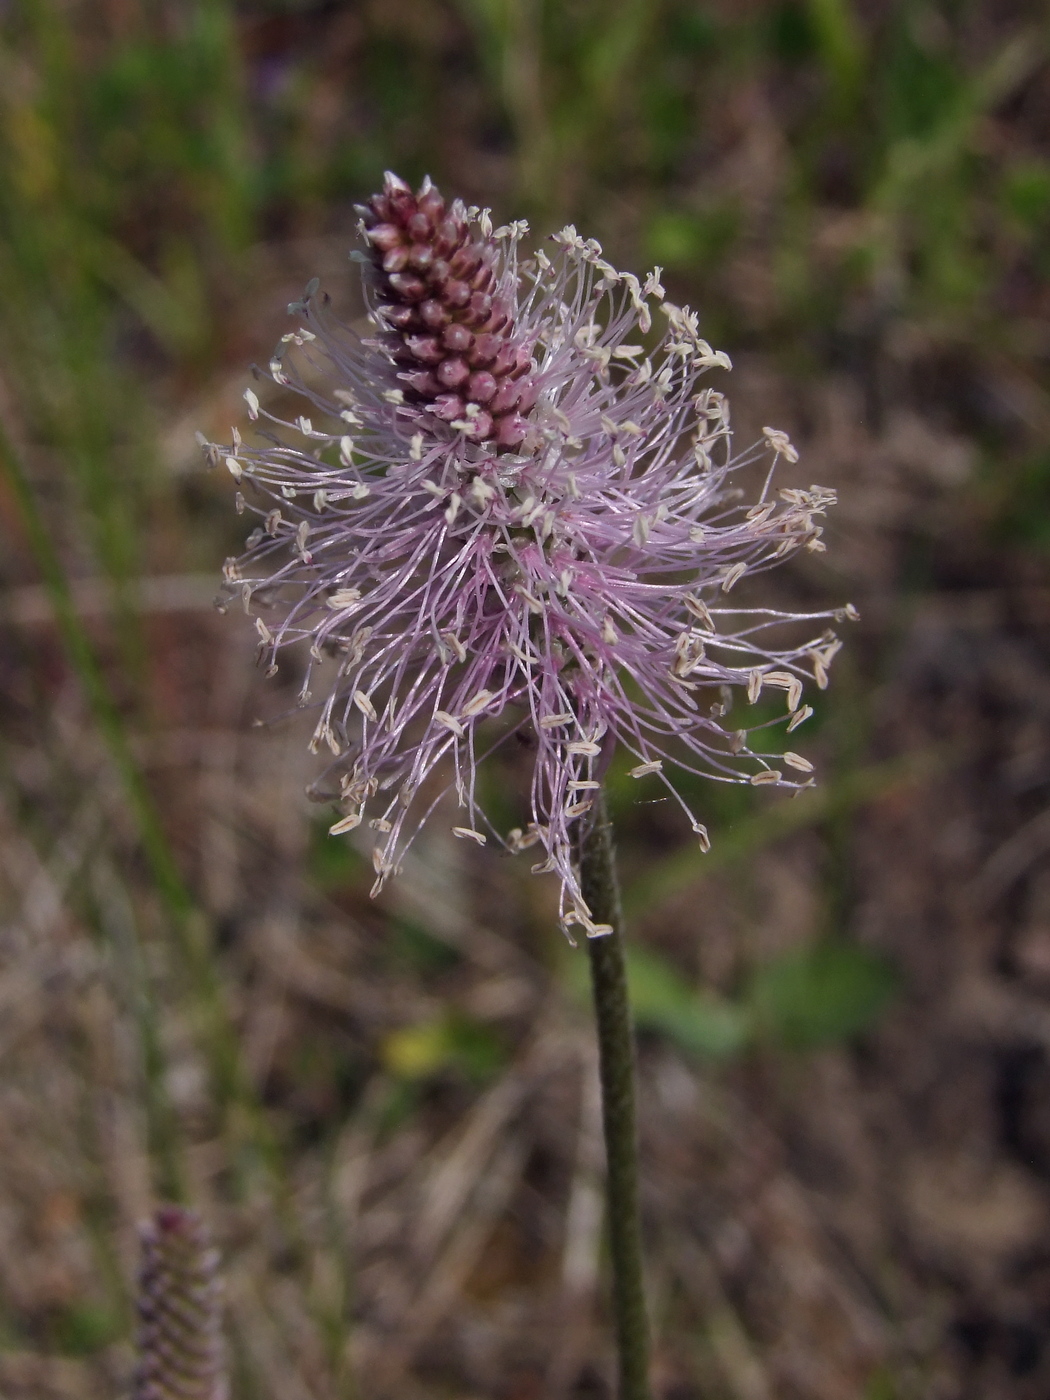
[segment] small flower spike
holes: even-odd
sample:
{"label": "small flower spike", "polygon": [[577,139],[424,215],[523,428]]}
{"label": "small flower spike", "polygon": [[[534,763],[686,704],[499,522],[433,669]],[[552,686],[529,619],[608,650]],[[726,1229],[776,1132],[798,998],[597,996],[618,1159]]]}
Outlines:
{"label": "small flower spike", "polygon": [[[561,877],[563,925],[600,933],[582,897],[573,856],[573,827],[588,811],[615,748],[627,750],[632,777],[651,780],[680,805],[705,850],[709,836],[675,789],[676,769],[725,781],[798,788],[813,782],[806,760],[764,746],[771,725],[794,729],[813,711],[801,701],[806,680],[823,689],[839,642],[824,623],[856,613],[798,613],[735,603],[733,589],[801,549],[822,550],[820,519],[835,497],[825,488],[772,490],[773,468],[798,456],[785,434],[768,427],[761,443],[734,458],[725,397],[699,383],[708,369],[730,365],[701,338],[695,313],[667,302],[657,269],[643,281],[608,264],[599,245],[568,226],[530,259],[518,258],[525,223],[494,229],[488,212],[446,202],[428,179],[417,192],[390,174],[382,190],[360,209],[368,330],[364,335],[334,319],[314,282],[290,309],[299,320],[270,361],[271,394],[245,393],[257,440],[203,445],[212,464],[225,463],[238,484],[237,507],[256,518],[244,556],[225,564],[226,589],[253,617],[268,670],[296,643],[306,651],[301,704],[328,674],[312,746],[332,752],[344,814],[331,831],[349,831],[370,817],[377,893],[442,793],[434,775],[447,774],[466,816],[453,830],[464,839],[543,851],[536,868]],[[534,753],[530,824],[501,836],[489,826],[475,796],[477,765],[494,744],[516,731]],[[750,725],[728,717],[736,694],[751,706],[772,693],[784,699],[782,715]],[[771,463],[757,501],[747,502],[733,477],[763,458]],[[291,390],[308,410],[289,420],[276,411]]]}
{"label": "small flower spike", "polygon": [[221,1321],[220,1288],[217,1269],[218,1257],[200,1220],[194,1213],[168,1204],[158,1209],[152,1221],[142,1229],[142,1259],[138,1298],[140,1319],[138,1363],[131,1400],[227,1400]]}
{"label": "small flower spike", "polygon": [[366,239],[372,250],[378,319],[392,330],[383,339],[383,349],[401,370],[406,403],[422,406],[441,422],[460,424],[460,430],[471,442],[491,442],[499,448],[516,448],[528,430],[524,416],[534,405],[538,393],[531,377],[533,346],[514,318],[515,280],[500,268],[499,244],[490,237],[477,237],[460,204],[448,210],[439,192],[427,181],[416,197],[402,181],[390,176],[382,193],[373,197],[363,217]]}

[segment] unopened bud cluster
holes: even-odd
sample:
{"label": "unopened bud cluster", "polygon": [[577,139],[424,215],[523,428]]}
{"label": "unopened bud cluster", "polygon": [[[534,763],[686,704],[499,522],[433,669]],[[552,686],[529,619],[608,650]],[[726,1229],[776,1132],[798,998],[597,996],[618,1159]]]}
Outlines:
{"label": "unopened bud cluster", "polygon": [[[730,362],[700,336],[696,314],[667,300],[657,270],[643,280],[612,267],[597,243],[566,227],[530,258],[519,258],[523,222],[494,229],[488,212],[445,202],[429,180],[416,192],[392,174],[362,212],[364,287],[371,328],[364,336],[335,318],[314,283],[290,310],[300,318],[270,362],[271,392],[244,394],[259,438],[204,445],[212,464],[224,462],[238,484],[237,508],[255,518],[244,556],[225,563],[226,589],[255,620],[262,662],[274,673],[290,647],[302,646],[302,705],[324,687],[312,748],[330,750],[343,813],[332,833],[370,826],[378,892],[447,785],[463,810],[455,835],[544,853],[536,867],[561,879],[563,924],[601,934],[580,892],[574,827],[590,810],[614,751],[628,754],[630,776],[682,806],[702,848],[709,838],[678,790],[676,770],[724,781],[797,788],[812,783],[812,763],[777,740],[813,713],[802,697],[807,681],[823,689],[839,642],[826,623],[854,611],[808,613],[768,607],[751,580],[801,550],[822,551],[821,520],[835,493],[818,486],[773,488],[774,469],[799,457],[786,435],[770,427],[752,448],[733,454],[726,397],[699,381]],[[508,833],[495,830],[476,799],[476,768],[483,754],[513,733],[534,757],[529,819]],[[300,396],[298,417],[280,412],[290,391]]]}
{"label": "unopened bud cluster", "polygon": [[152,1221],[142,1228],[142,1260],[137,1301],[140,1320],[138,1343],[139,1356],[131,1400],[226,1400],[227,1394],[221,1324],[221,1304],[218,1257],[197,1214],[169,1204],[158,1209]]}
{"label": "unopened bud cluster", "polygon": [[417,196],[398,177],[388,177],[384,190],[360,210],[376,272],[377,318],[391,329],[383,342],[401,371],[406,399],[425,406],[438,420],[455,425],[472,441],[492,441],[500,448],[517,448],[526,434],[523,415],[534,405],[537,391],[531,379],[532,345],[516,336],[510,297],[502,296],[495,244],[474,238],[461,203],[448,209],[438,190],[426,179]]}

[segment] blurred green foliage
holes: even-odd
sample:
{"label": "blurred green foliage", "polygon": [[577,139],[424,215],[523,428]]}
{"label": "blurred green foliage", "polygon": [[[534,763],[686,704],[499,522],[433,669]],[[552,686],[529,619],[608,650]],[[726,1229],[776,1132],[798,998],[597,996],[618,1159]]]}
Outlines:
{"label": "blurred green foliage", "polygon": [[892,969],[882,959],[860,947],[839,940],[825,940],[807,948],[793,949],[759,968],[748,987],[747,1002],[757,1031],[792,1048],[805,1049],[851,1038],[869,1027],[890,1000],[898,984]]}
{"label": "blurred green foliage", "polygon": [[[694,1059],[708,1063],[732,1059],[751,1048],[765,1044],[802,1052],[849,1040],[869,1029],[891,1000],[898,984],[892,968],[882,959],[842,939],[827,938],[807,946],[793,948],[759,965],[734,997],[721,996],[692,984],[665,956],[637,944],[628,948],[627,961],[632,1009],[637,1029],[661,1036]],[[566,982],[581,1002],[587,995],[586,971],[580,958],[565,962]]]}
{"label": "blurred green foliage", "polygon": [[402,1027],[388,1036],[381,1047],[381,1061],[393,1078],[409,1082],[423,1081],[449,1073],[459,1074],[474,1084],[483,1084],[497,1075],[507,1062],[507,1048],[493,1028],[473,1018],[453,1011],[444,1011],[437,1016]]}
{"label": "blurred green foliage", "polygon": [[307,870],[312,883],[320,890],[334,894],[345,888],[355,886],[363,877],[366,865],[365,859],[349,841],[332,839],[328,833],[332,822],[326,815],[311,823],[307,863]]}
{"label": "blurred green foliage", "polygon": [[419,924],[403,919],[394,919],[390,931],[387,953],[391,960],[409,968],[418,975],[431,976],[458,966],[462,960],[460,953],[445,942],[440,941]]}
{"label": "blurred green foliage", "polygon": [[108,1346],[124,1332],[126,1324],[123,1317],[98,1304],[83,1302],[72,1305],[55,1316],[51,1328],[54,1350],[60,1354],[75,1357],[88,1356]]}
{"label": "blurred green foliage", "polygon": [[747,1007],[694,988],[666,960],[650,950],[634,946],[628,953],[628,970],[631,1001],[635,1023],[640,1030],[660,1033],[684,1051],[701,1059],[715,1060],[729,1057],[742,1050],[751,1038],[752,1027]]}

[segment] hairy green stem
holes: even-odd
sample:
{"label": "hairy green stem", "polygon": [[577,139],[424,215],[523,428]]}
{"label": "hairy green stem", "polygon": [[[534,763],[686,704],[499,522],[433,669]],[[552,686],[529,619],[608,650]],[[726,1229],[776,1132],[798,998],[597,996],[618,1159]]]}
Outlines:
{"label": "hairy green stem", "polygon": [[644,1294],[635,1102],[635,1058],[612,830],[602,795],[598,798],[589,821],[580,832],[578,851],[582,893],[596,923],[610,924],[614,932],[587,940],[599,1045],[604,1130],[607,1164],[607,1214],[613,1278],[613,1304],[619,1361],[619,1400],[649,1400],[649,1336]]}

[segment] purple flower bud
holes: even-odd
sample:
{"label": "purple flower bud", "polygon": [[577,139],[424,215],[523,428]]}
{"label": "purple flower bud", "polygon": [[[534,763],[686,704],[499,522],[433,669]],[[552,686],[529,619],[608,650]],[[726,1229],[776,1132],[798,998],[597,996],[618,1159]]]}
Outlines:
{"label": "purple flower bud", "polygon": [[449,349],[455,352],[464,352],[469,351],[475,338],[465,326],[452,324],[444,330],[442,337],[443,344]]}
{"label": "purple flower bud", "polygon": [[462,359],[451,357],[444,360],[437,368],[436,376],[441,384],[450,389],[458,388],[467,382],[469,375],[469,368]]}
{"label": "purple flower bud", "polygon": [[448,323],[449,315],[448,309],[439,300],[431,298],[423,302],[420,308],[420,316],[425,324],[434,329],[440,329]]}
{"label": "purple flower bud", "polygon": [[403,236],[401,230],[394,224],[381,224],[373,227],[366,234],[367,239],[372,243],[374,247],[385,253],[391,251],[400,245]]}
{"label": "purple flower bud", "polygon": [[472,401],[482,404],[488,403],[496,393],[498,385],[494,376],[485,370],[470,375],[468,386],[468,392]]}
{"label": "purple flower bud", "polygon": [[[330,675],[311,747],[331,750],[346,814],[332,831],[351,830],[368,814],[380,836],[373,859],[380,889],[434,803],[444,776],[466,812],[458,834],[544,850],[539,868],[562,878],[564,923],[594,930],[573,863],[572,825],[585,814],[617,745],[632,757],[630,772],[679,802],[705,850],[709,838],[674,786],[675,769],[726,781],[796,787],[812,783],[804,758],[779,755],[767,731],[779,724],[791,732],[811,711],[800,703],[806,680],[823,687],[839,641],[823,624],[838,614],[783,612],[729,596],[735,587],[801,549],[822,550],[819,522],[835,495],[821,487],[772,491],[772,466],[798,457],[785,435],[767,428],[764,442],[734,457],[725,397],[701,384],[707,369],[730,365],[701,338],[695,314],[667,302],[658,278],[620,273],[570,227],[553,238],[554,251],[520,259],[521,223],[493,232],[488,214],[445,202],[428,180],[417,194],[390,176],[367,206],[365,288],[376,333],[365,339],[337,321],[311,289],[296,310],[305,319],[270,365],[277,384],[306,398],[310,412],[287,422],[256,406],[269,425],[269,441],[210,449],[231,470],[257,523],[244,558],[227,562],[226,581],[250,611],[254,597],[267,603],[257,625],[268,667],[296,643],[308,654],[303,695]],[[501,836],[490,827],[474,796],[479,754],[511,731],[528,738],[534,758],[528,829]],[[733,479],[764,457],[773,459],[756,501],[749,501]],[[748,725],[746,709],[764,693],[782,697],[782,714]],[[410,271],[390,270],[390,254],[403,248]]]}

